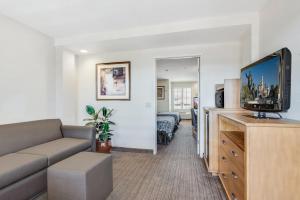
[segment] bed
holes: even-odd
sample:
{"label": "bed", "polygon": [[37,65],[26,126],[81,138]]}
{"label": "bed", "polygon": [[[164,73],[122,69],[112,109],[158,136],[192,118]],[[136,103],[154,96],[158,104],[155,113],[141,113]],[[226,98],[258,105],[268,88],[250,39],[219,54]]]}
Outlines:
{"label": "bed", "polygon": [[175,116],[157,116],[157,127],[158,143],[162,143],[167,144],[171,141],[174,135],[174,133],[177,127],[176,123],[177,123],[174,117]]}
{"label": "bed", "polygon": [[169,116],[174,117],[176,124],[176,125],[180,125],[179,124],[181,120],[181,118],[179,112],[160,112],[156,115],[159,116]]}

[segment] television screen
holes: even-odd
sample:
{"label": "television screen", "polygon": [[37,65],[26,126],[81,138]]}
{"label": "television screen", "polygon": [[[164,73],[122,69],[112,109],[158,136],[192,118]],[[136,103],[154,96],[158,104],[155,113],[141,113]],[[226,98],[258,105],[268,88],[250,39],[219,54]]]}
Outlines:
{"label": "television screen", "polygon": [[291,79],[291,53],[288,48],[284,48],[246,67],[241,70],[241,88],[240,95],[241,107],[245,109],[262,112],[276,112],[287,111],[290,107]]}
{"label": "television screen", "polygon": [[251,109],[264,110],[280,110],[280,73],[281,59],[279,55],[277,55],[265,61],[244,69],[242,70],[241,77],[241,106],[245,108]]}

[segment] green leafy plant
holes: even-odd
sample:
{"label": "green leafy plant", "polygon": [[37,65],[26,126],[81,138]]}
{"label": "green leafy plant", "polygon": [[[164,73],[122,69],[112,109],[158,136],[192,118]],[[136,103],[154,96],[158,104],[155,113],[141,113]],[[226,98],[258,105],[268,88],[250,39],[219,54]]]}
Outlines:
{"label": "green leafy plant", "polygon": [[97,135],[97,139],[101,142],[106,142],[111,140],[112,132],[112,131],[110,128],[111,125],[115,125],[115,123],[111,121],[110,120],[111,115],[112,117],[113,109],[109,109],[105,107],[100,108],[97,112],[94,107],[90,105],[87,105],[86,108],[86,113],[91,117],[83,120],[86,121],[87,121],[86,126],[92,126],[96,128]]}

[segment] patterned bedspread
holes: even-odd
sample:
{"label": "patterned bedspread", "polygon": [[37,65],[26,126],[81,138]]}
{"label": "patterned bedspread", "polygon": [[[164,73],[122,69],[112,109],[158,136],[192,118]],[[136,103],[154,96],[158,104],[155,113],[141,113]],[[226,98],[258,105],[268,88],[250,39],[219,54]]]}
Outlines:
{"label": "patterned bedspread", "polygon": [[171,139],[173,132],[173,131],[175,128],[176,123],[174,117],[168,116],[157,116],[157,131],[162,132],[165,134],[167,134]]}
{"label": "patterned bedspread", "polygon": [[181,119],[179,112],[160,112],[156,115],[159,116],[170,116],[174,117],[177,125],[180,123]]}

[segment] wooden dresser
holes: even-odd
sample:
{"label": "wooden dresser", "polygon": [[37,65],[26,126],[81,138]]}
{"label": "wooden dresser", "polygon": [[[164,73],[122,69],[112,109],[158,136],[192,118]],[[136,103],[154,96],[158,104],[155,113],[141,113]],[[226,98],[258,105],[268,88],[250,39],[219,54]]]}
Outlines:
{"label": "wooden dresser", "polygon": [[288,120],[255,119],[244,114],[220,114],[219,119],[219,176],[221,181],[230,200],[300,200],[300,122],[296,121]]}

